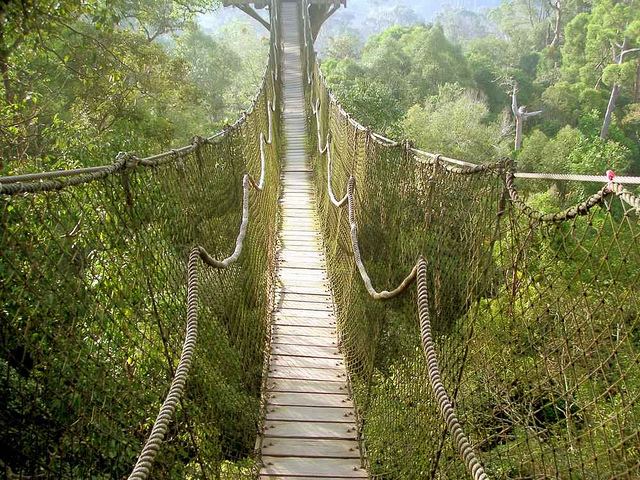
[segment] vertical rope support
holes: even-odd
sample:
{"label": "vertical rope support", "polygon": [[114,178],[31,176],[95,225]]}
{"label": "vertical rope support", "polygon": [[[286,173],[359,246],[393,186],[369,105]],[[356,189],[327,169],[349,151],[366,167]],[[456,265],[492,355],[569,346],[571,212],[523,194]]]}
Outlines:
{"label": "vertical rope support", "polygon": [[384,290],[380,292],[375,291],[370,278],[362,261],[357,234],[357,225],[355,216],[354,199],[355,178],[352,176],[348,179],[347,190],[348,220],[349,220],[351,241],[354,258],[357,267],[366,289],[370,296],[376,300],[387,300],[395,297],[407,289],[416,277],[417,265],[414,266],[408,276],[402,281],[398,287],[391,291]]}
{"label": "vertical rope support", "polygon": [[435,349],[432,336],[428,300],[428,291],[426,279],[427,264],[424,258],[420,257],[418,261],[417,283],[418,301],[418,307],[421,335],[421,339],[427,362],[429,380],[442,416],[458,450],[474,480],[488,480],[486,473],[469,442],[458,419],[449,396],[442,383]]}
{"label": "vertical rope support", "polygon": [[197,338],[198,290],[198,281],[197,270],[200,254],[197,247],[191,250],[188,263],[187,322],[186,333],[178,366],[167,396],[164,401],[149,437],[141,453],[131,474],[127,479],[132,480],[143,480],[147,479],[156,456],[159,450],[177,405],[183,393],[188,375],[191,366]]}

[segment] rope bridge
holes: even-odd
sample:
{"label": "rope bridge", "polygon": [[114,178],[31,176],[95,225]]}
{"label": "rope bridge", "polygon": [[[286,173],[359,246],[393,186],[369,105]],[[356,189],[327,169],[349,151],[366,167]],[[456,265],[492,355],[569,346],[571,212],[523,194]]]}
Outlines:
{"label": "rope bridge", "polygon": [[[348,368],[364,462],[372,479],[640,478],[640,260],[639,197],[611,176],[589,191],[584,201],[556,213],[538,211],[518,190],[526,179],[507,160],[484,166],[428,153],[375,134],[350,117],[327,87],[314,55],[308,8],[302,8],[304,73],[310,155],[323,230],[328,272],[337,308],[338,337]],[[193,478],[255,478],[261,466],[253,451],[263,412],[261,396],[273,295],[282,145],[279,9],[277,1],[271,6],[271,51],[262,86],[248,111],[237,122],[210,138],[195,137],[190,146],[145,158],[123,153],[109,166],[0,178],[0,357],[2,394],[0,406],[0,467],[7,478]]]}

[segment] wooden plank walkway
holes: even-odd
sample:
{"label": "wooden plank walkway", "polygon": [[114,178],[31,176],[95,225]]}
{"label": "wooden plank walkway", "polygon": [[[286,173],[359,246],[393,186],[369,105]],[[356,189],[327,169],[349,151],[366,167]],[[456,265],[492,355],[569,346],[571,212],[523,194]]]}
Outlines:
{"label": "wooden plank walkway", "polygon": [[272,320],[272,339],[266,397],[266,415],[261,443],[262,463],[260,479],[314,479],[367,478],[367,473],[361,466],[354,411],[347,385],[347,374],[337,341],[333,299],[327,280],[325,261],[316,212],[311,170],[306,157],[306,119],[301,61],[298,2],[282,2],[282,29],[284,37],[284,131],[287,139],[282,181],[283,189],[281,200],[282,228],[279,237],[276,302]]}

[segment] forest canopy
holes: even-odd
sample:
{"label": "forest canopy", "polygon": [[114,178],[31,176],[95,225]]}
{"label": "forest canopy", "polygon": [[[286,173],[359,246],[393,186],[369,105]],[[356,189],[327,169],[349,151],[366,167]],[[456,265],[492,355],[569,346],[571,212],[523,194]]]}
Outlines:
{"label": "forest canopy", "polygon": [[217,0],[174,1],[168,0],[121,0],[102,2],[21,0],[0,5],[0,140],[2,159],[1,174],[84,166],[109,163],[120,150],[142,155],[154,153],[184,144],[194,135],[209,135],[226,123],[232,123],[257,91],[266,63],[269,39],[260,37],[249,19],[230,23],[211,36],[198,23],[198,16],[221,7]]}
{"label": "forest canopy", "polygon": [[[609,168],[620,174],[639,174],[640,166],[640,4],[636,1],[595,0],[591,1],[569,0],[527,2],[522,0],[503,0],[497,7],[478,12],[450,8],[441,12],[432,23],[426,23],[413,11],[413,18],[405,11],[400,25],[391,26],[363,41],[356,30],[343,22],[333,29],[322,51],[322,68],[330,85],[348,110],[365,123],[390,136],[410,138],[427,150],[474,161],[488,162],[512,155],[521,170],[593,174],[603,174]],[[515,118],[522,117],[520,136]]]}

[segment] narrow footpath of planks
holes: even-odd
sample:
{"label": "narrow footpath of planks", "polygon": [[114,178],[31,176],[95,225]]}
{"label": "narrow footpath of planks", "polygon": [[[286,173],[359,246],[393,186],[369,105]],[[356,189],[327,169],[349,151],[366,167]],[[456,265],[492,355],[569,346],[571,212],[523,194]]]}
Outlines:
{"label": "narrow footpath of planks", "polygon": [[263,467],[260,472],[260,479],[314,479],[367,478],[367,473],[361,466],[354,411],[347,385],[347,375],[342,356],[337,347],[336,325],[332,295],[328,285],[325,262],[317,221],[311,173],[305,153],[306,125],[300,54],[300,34],[298,2],[283,2],[282,21],[284,40],[284,129],[287,141],[282,181],[283,191],[280,201],[283,220],[279,240],[276,301],[272,325],[272,343],[266,389],[266,414],[261,450]]}

